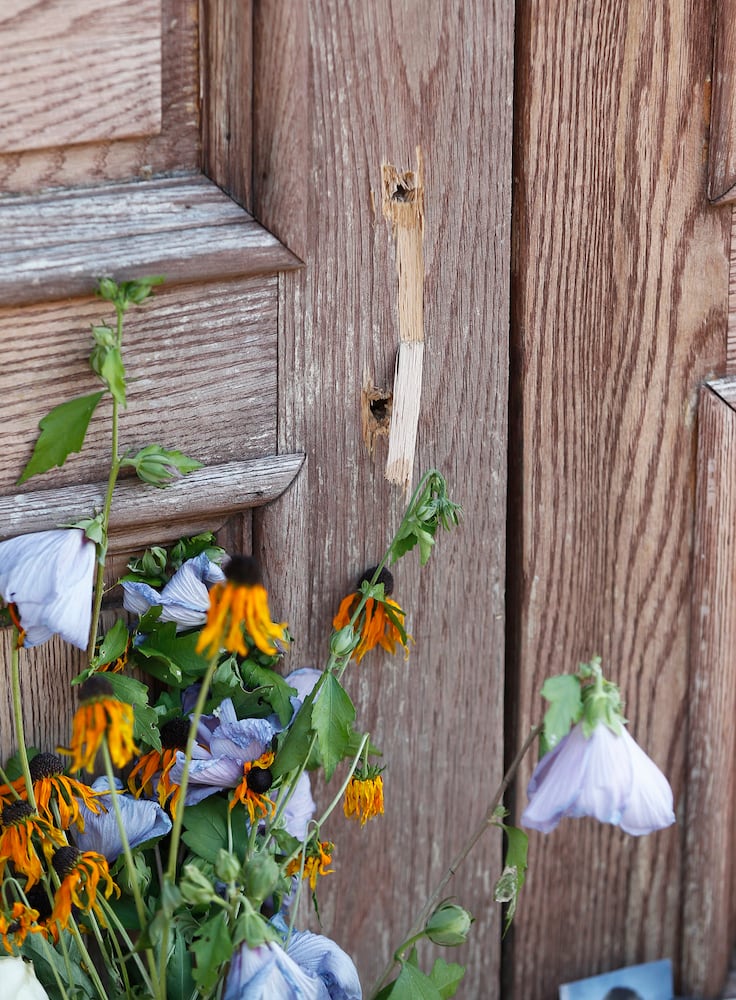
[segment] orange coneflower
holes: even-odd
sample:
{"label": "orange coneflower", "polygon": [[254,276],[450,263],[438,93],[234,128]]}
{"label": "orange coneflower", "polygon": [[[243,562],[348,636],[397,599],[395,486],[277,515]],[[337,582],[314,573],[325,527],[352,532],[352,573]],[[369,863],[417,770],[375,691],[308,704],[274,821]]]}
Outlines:
{"label": "orange coneflower", "polygon": [[206,624],[202,630],[197,646],[197,652],[202,652],[211,657],[216,655],[222,648],[246,657],[248,652],[243,633],[243,626],[257,648],[266,655],[274,655],[283,651],[287,640],[285,631],[286,623],[275,623],[271,621],[267,595],[257,563],[251,557],[237,556],[231,559],[224,570],[226,578],[225,583],[216,583],[209,592],[210,601]]}
{"label": "orange coneflower", "polygon": [[[61,830],[67,830],[73,823],[82,833],[84,829],[84,820],[80,810],[80,799],[91,812],[100,812],[99,795],[88,786],[64,774],[63,760],[56,753],[44,752],[36,755],[29,764],[38,814],[52,823],[59,822]],[[22,778],[14,784],[25,798],[25,785]],[[52,809],[52,801],[58,811],[58,818]]]}
{"label": "orange coneflower", "polygon": [[111,878],[107,861],[103,855],[91,851],[81,852],[75,847],[68,845],[54,852],[52,863],[61,881],[54,898],[54,906],[50,921],[62,927],[66,926],[74,906],[86,913],[93,909],[104,926],[105,921],[97,898],[98,888],[101,881],[105,888],[104,894],[107,899],[114,893],[119,897],[121,892]]}
{"label": "orange coneflower", "polygon": [[[361,637],[359,642],[352,654],[352,658],[359,662],[365,654],[378,645],[393,655],[399,643],[405,650],[405,656],[408,656],[408,642],[412,640],[404,628],[405,611],[389,596],[393,591],[393,575],[383,567],[378,577],[376,584],[383,584],[384,592],[384,600],[369,597],[366,601],[356,625]],[[333,628],[339,630],[348,625],[362,596],[361,586],[363,582],[372,580],[376,566],[366,571],[358,582],[357,589],[344,598],[333,621]]]}
{"label": "orange coneflower", "polygon": [[345,791],[344,814],[347,818],[354,817],[360,820],[362,826],[370,819],[384,813],[383,784],[381,769],[373,766],[368,766],[353,775]]}
{"label": "orange coneflower", "polygon": [[268,751],[255,761],[243,763],[244,778],[235,789],[230,805],[231,811],[237,802],[242,803],[247,808],[251,825],[256,822],[256,812],[260,812],[260,819],[275,813],[275,802],[264,794],[272,786],[273,778],[270,767],[274,759],[274,752]]}
{"label": "orange coneflower", "polygon": [[41,861],[33,841],[34,834],[39,839],[45,852],[55,845],[65,844],[65,835],[45,819],[39,816],[28,802],[19,800],[4,807],[0,815],[1,832],[0,837],[0,881],[3,879],[7,862],[11,861],[17,871],[27,876],[26,890],[30,888],[41,879],[43,872]]}
{"label": "orange coneflower", "polygon": [[88,680],[80,687],[80,703],[73,720],[73,730],[70,748],[59,748],[59,752],[73,757],[71,769],[76,771],[84,768],[91,773],[95,767],[95,758],[103,740],[106,738],[112,760],[116,767],[125,767],[136,751],[133,741],[133,707],[113,697],[113,689],[108,681],[97,675]]}
{"label": "orange coneflower", "polygon": [[153,782],[156,778],[156,794],[159,804],[163,807],[168,799],[180,788],[170,780],[170,772],[177,760],[177,752],[186,750],[190,727],[190,721],[182,717],[171,720],[160,728],[162,751],[151,750],[140,758],[131,771],[128,778],[128,788],[137,799],[145,791],[150,797],[153,793]]}
{"label": "orange coneflower", "polygon": [[[302,877],[309,880],[310,887],[314,892],[318,875],[324,876],[334,872],[334,869],[326,867],[331,864],[334,847],[333,842],[323,842],[315,841],[308,844]],[[303,851],[287,865],[286,874],[290,876],[298,875],[301,868],[302,857]]]}
{"label": "orange coneflower", "polygon": [[48,936],[49,932],[47,928],[39,924],[39,911],[18,901],[13,904],[12,910],[9,916],[0,912],[0,937],[7,953],[14,954],[15,950],[21,947],[29,933],[41,933]]}

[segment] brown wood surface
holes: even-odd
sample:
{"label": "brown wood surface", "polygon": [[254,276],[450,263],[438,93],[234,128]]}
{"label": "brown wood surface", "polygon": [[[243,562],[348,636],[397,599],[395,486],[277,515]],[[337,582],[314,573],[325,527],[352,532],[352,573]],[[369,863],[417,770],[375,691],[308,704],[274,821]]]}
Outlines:
{"label": "brown wood surface", "polygon": [[687,812],[684,883],[683,990],[701,997],[719,997],[729,969],[734,931],[733,878],[734,777],[736,698],[736,606],[733,595],[736,590],[736,412],[719,392],[719,382],[712,382],[701,391],[698,415],[698,442],[691,620],[691,663],[686,796]]}
{"label": "brown wood surface", "polygon": [[708,161],[708,195],[712,200],[733,201],[736,197],[736,0],[718,0],[715,6],[715,27],[712,78],[712,96]]}
{"label": "brown wood surface", "polygon": [[[387,816],[360,829],[335,814],[324,832],[336,841],[335,872],[318,888],[323,928],[355,956],[367,991],[471,825],[480,820],[502,768],[505,466],[513,3],[485,0],[468,4],[380,0],[376,3],[266,0],[254,8],[254,215],[307,263],[304,272],[280,276],[279,449],[306,451],[308,464],[283,498],[254,517],[254,538],[269,576],[274,612],[288,618],[296,637],[289,665],[318,662],[325,655],[328,626],[341,596],[379,556],[404,507],[403,491],[385,482],[386,440],[380,437],[371,457],[361,434],[361,396],[365,382],[391,387],[398,334],[396,265],[392,235],[380,211],[382,163],[413,169],[417,144],[424,150],[425,355],[414,482],[425,467],[439,466],[466,514],[459,532],[439,538],[437,555],[420,575],[414,553],[396,568],[396,598],[406,607],[415,643],[408,663],[373,653],[345,675],[346,685],[357,703],[359,723],[384,750]],[[501,860],[499,839],[488,837],[449,888],[476,916],[468,977],[460,996],[498,998],[500,912],[490,900]]]}
{"label": "brown wood surface", "polygon": [[0,10],[0,35],[3,57],[0,67],[0,152],[6,153],[122,138],[157,135],[161,127],[161,0],[118,0],[112,5],[103,0],[7,0]]}
{"label": "brown wood surface", "polygon": [[[275,454],[277,430],[277,280],[276,276],[238,281],[158,288],[144,306],[127,313],[124,337],[124,359],[130,375],[128,410],[121,413],[121,449],[138,448],[155,441],[168,448],[176,448],[209,465]],[[99,384],[86,363],[91,345],[90,324],[114,319],[114,311],[100,299],[78,299],[0,310],[0,333],[5,359],[0,372],[0,388],[4,417],[0,430],[0,450],[4,456],[0,474],[0,494],[17,494],[16,480],[32,452],[39,421],[56,405],[71,397],[95,392]],[[70,456],[64,467],[27,481],[22,491],[104,481],[108,471],[110,397],[102,401],[91,421],[83,453]]]}
{"label": "brown wood surface", "polygon": [[512,668],[519,742],[544,709],[538,689],[547,674],[569,671],[598,652],[610,677],[621,685],[630,731],[672,780],[679,823],[675,828],[638,840],[589,820],[565,820],[554,833],[530,835],[530,873],[509,943],[509,983],[503,997],[553,1000],[559,983],[634,962],[669,956],[679,968],[683,954],[681,922],[688,675],[690,579],[697,385],[725,362],[730,209],[709,206],[706,190],[704,91],[710,62],[712,3],[681,0],[666,4],[590,4],[582,0],[566,0],[559,4],[536,2],[518,7],[513,305],[512,512],[515,522],[509,541]]}
{"label": "brown wood surface", "polygon": [[[43,188],[106,183],[114,180],[145,179],[162,172],[198,169],[199,163],[198,0],[160,0],[162,36],[161,65],[161,129],[147,138],[113,138],[73,145],[54,144],[46,148],[0,154],[0,193],[37,192]],[[90,3],[105,7],[124,10],[128,1],[103,4],[101,0],[81,0],[82,8],[77,8],[77,0],[55,0],[55,5],[68,15],[69,9],[88,11]],[[127,103],[116,100],[102,109],[113,118],[118,110],[126,111]],[[110,58],[107,68],[109,77],[114,77],[121,60]],[[100,100],[100,88],[95,88],[92,94],[83,95],[83,103],[92,96]],[[34,0],[34,6],[46,6],[52,0]],[[0,32],[0,45],[5,52],[5,34]],[[77,67],[78,75],[84,78],[83,67]]]}
{"label": "brown wood surface", "polygon": [[206,177],[197,176],[66,190],[43,196],[23,196],[0,203],[0,230],[8,235],[0,253],[0,305],[17,305],[93,293],[100,277],[113,275],[117,281],[145,275],[164,275],[169,285],[267,274],[300,266],[300,261]]}

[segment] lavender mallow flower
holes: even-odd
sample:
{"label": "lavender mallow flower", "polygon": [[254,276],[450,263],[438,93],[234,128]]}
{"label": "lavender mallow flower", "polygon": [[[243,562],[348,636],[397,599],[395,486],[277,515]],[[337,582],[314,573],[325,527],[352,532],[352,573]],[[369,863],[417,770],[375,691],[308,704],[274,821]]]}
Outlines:
{"label": "lavender mallow flower", "polygon": [[277,997],[281,1000],[361,1000],[362,992],[355,966],[349,956],[330,939],[310,932],[294,932],[286,950],[272,941],[250,949],[245,943],[234,954],[228,975],[223,1000],[272,1000]]}
{"label": "lavender mallow flower", "polygon": [[[123,848],[113,804],[109,792],[109,783],[106,775],[95,780],[91,787],[95,791],[108,791],[99,799],[105,811],[95,814],[80,802],[80,808],[84,821],[84,831],[75,834],[76,846],[83,851],[94,851],[100,853],[111,863],[122,853]],[[171,819],[156,801],[138,799],[125,793],[117,796],[128,841],[131,848],[167,834],[172,826]],[[116,779],[116,789],[122,789],[122,782]]]}
{"label": "lavender mallow flower", "polygon": [[160,592],[143,582],[123,581],[124,597],[124,607],[129,612],[143,615],[154,606],[162,606],[160,619],[163,622],[175,621],[177,631],[199,627],[205,623],[209,604],[209,586],[225,579],[220,567],[207,558],[204,552],[196,557],[185,561]]}
{"label": "lavender mallow flower", "polygon": [[586,738],[582,723],[578,723],[538,764],[528,786],[529,803],[521,816],[521,825],[547,833],[554,829],[563,817],[591,816],[602,822],[617,825],[630,835],[641,836],[669,826],[675,822],[672,790],[665,776],[622,726],[619,734],[600,721]]}
{"label": "lavender mallow flower", "polygon": [[22,628],[25,632],[24,645],[30,647],[41,644],[56,634],[77,647],[86,649],[89,639],[96,547],[78,527],[26,534],[0,543],[0,594],[5,601],[16,605]]}

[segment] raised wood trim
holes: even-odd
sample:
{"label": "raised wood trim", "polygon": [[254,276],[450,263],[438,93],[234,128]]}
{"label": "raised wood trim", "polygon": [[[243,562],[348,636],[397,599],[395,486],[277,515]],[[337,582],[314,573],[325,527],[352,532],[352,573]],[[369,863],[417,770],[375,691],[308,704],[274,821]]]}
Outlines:
{"label": "raised wood trim", "polygon": [[683,988],[686,993],[709,998],[720,996],[728,971],[734,931],[732,894],[733,864],[734,776],[736,697],[736,415],[736,377],[705,384],[700,393],[691,612],[689,712],[684,861],[682,967]]}
{"label": "raised wood trim", "polygon": [[[110,545],[112,549],[142,548],[154,542],[165,543],[186,534],[204,530],[214,530],[233,514],[271,502],[280,496],[295,479],[304,461],[303,454],[286,454],[238,462],[231,462],[200,469],[162,489],[131,480],[120,481],[115,490],[110,529]],[[0,498],[0,522],[5,537],[49,529],[74,522],[103,507],[106,483],[98,483],[23,493]]]}
{"label": "raised wood trim", "polygon": [[0,305],[23,305],[35,302],[93,294],[98,278],[111,274],[117,281],[146,274],[164,274],[169,284],[250,276],[298,268],[302,262],[204,176],[191,176],[87,189],[79,189],[38,196],[24,196],[0,203],[0,230],[12,234],[12,244],[0,251]]}
{"label": "raised wood trim", "polygon": [[708,166],[708,197],[715,202],[736,201],[736,0],[721,0],[716,5],[716,15],[712,77],[712,93]]}

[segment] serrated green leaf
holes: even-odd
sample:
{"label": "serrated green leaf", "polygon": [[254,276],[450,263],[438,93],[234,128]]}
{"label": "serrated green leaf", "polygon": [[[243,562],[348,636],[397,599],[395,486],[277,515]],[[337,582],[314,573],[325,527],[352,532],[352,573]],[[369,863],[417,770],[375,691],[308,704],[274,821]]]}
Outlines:
{"label": "serrated green leaf", "polygon": [[579,721],[583,710],[580,681],[576,675],[564,674],[547,678],[542,686],[541,695],[551,703],[544,716],[544,737],[546,748],[551,749],[568,733],[572,725]]}
{"label": "serrated green leaf", "polygon": [[433,981],[413,964],[404,963],[398,978],[377,996],[376,1000],[384,1000],[389,997],[393,1000],[442,1000],[443,995]]}
{"label": "serrated green leaf", "polygon": [[465,974],[465,967],[457,963],[447,963],[441,958],[437,958],[430,973],[430,978],[444,1000],[454,997],[459,986]]}
{"label": "serrated green leaf", "polygon": [[88,426],[93,413],[104,394],[103,390],[89,395],[72,399],[53,408],[39,423],[40,434],[35,444],[32,455],[18,480],[19,485],[31,477],[63,465],[69,455],[81,451]]}
{"label": "serrated green leaf", "polygon": [[[291,698],[295,691],[282,676],[276,673],[270,668],[260,666],[251,659],[242,662],[240,669],[242,680],[245,686],[250,689],[258,689],[259,697],[265,700],[273,711],[278,715],[282,726],[288,725],[293,713]],[[270,711],[265,711],[263,715],[269,715]]]}
{"label": "serrated green leaf", "polygon": [[[166,622],[149,632],[141,643],[135,647],[135,653],[142,668],[153,675],[176,687],[185,687],[202,677],[206,671],[208,661],[195,651],[199,636],[197,632],[180,635],[176,633],[176,626],[174,622]],[[165,664],[162,670],[160,663]]]}
{"label": "serrated green leaf", "polygon": [[270,769],[275,780],[300,766],[309,753],[313,733],[311,718],[314,702],[314,690],[306,698],[288,728],[286,738],[278,750]]}
{"label": "serrated green leaf", "polygon": [[327,673],[319,696],[316,700],[312,712],[312,725],[317,734],[326,780],[329,781],[336,767],[347,754],[352,727],[356,714],[353,703],[334,675]]}
{"label": "serrated green leaf", "polygon": [[221,966],[230,959],[233,947],[227,924],[227,915],[220,910],[217,914],[202,925],[198,937],[192,941],[190,947],[196,958],[196,966],[192,972],[195,982],[205,991],[211,990],[216,984],[218,980]]}
{"label": "serrated green leaf", "polygon": [[[183,818],[184,833],[181,837],[194,853],[213,864],[217,862],[220,849],[228,850],[228,819],[229,803],[220,795],[214,795],[197,804],[185,807]],[[247,830],[244,822],[237,821],[235,812],[230,820],[233,840],[233,851],[242,861],[247,849]]]}
{"label": "serrated green leaf", "polygon": [[129,638],[128,630],[123,620],[119,618],[110,629],[105,633],[96,655],[92,662],[95,667],[113,662],[123,655],[126,649]]}

